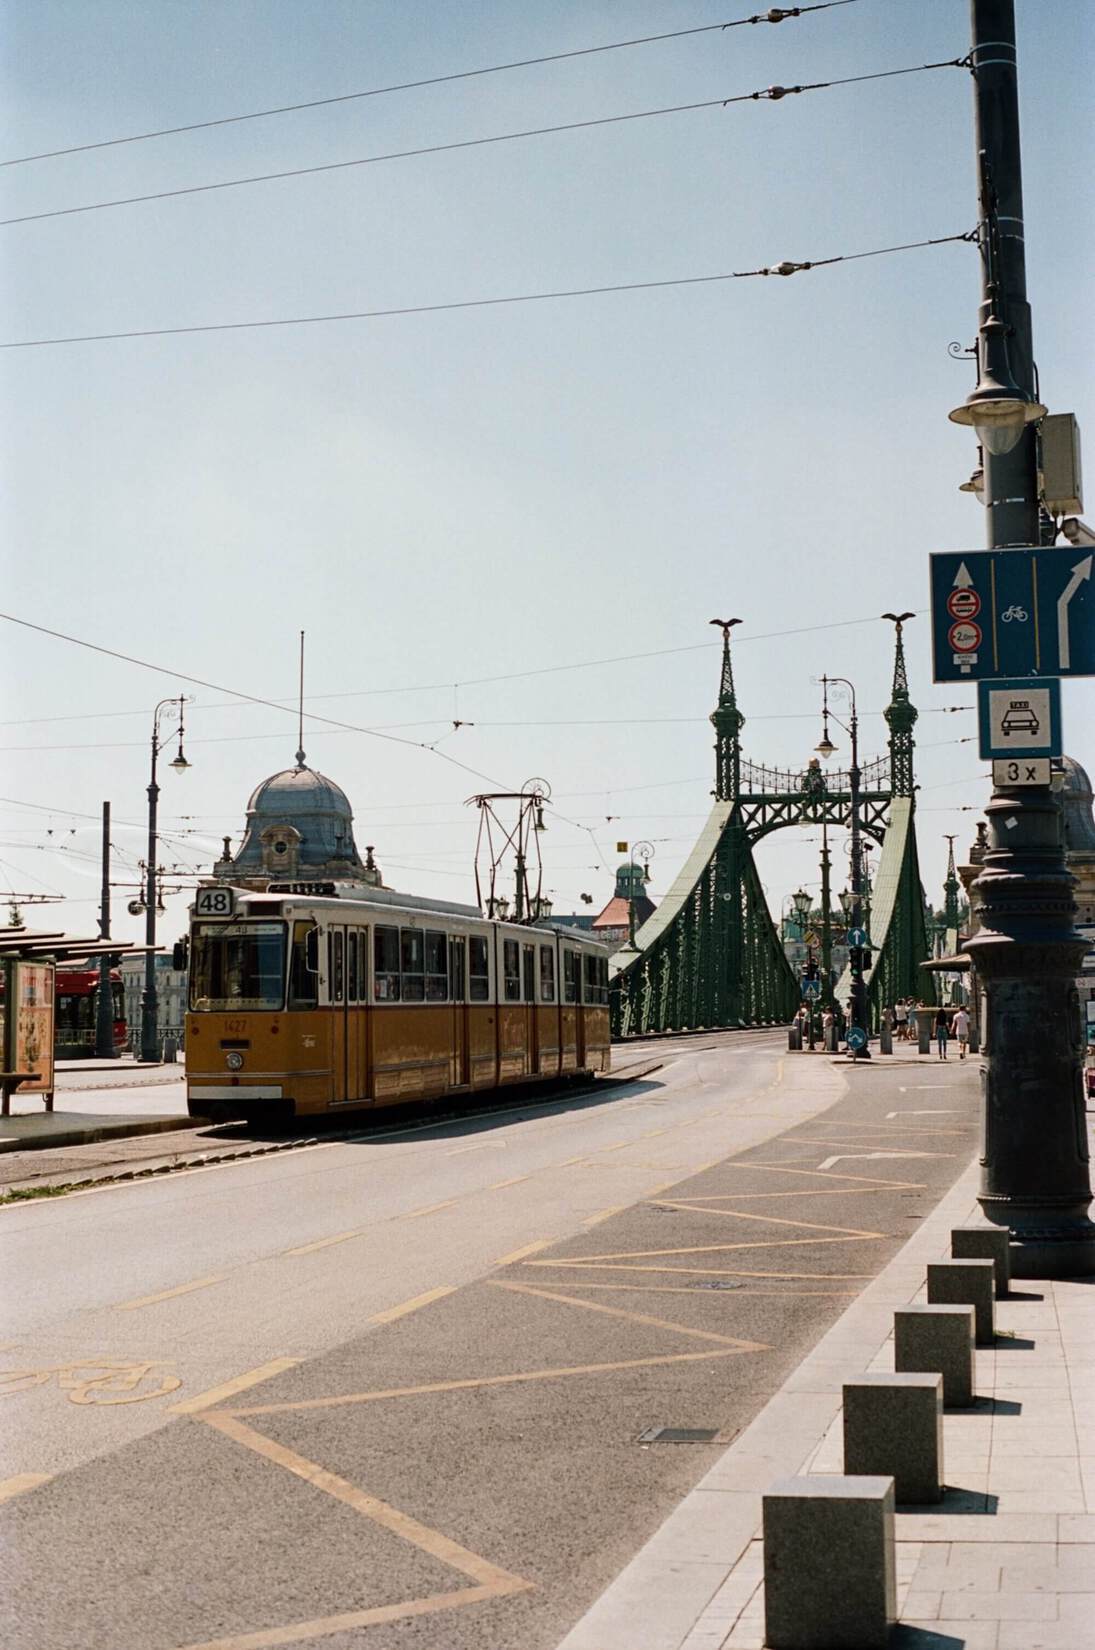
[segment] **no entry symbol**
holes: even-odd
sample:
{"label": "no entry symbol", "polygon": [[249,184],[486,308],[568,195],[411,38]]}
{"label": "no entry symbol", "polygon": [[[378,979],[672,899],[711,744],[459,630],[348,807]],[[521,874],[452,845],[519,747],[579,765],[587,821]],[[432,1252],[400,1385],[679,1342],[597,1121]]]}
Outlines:
{"label": "no entry symbol", "polygon": [[974,589],[966,587],[953,589],[947,597],[947,610],[954,620],[973,620],[981,610],[981,598]]}

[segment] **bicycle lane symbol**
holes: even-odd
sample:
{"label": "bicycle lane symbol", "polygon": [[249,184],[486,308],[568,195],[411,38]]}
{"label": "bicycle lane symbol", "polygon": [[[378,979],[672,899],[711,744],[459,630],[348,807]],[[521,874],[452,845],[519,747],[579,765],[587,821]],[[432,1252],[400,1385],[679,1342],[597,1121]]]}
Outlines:
{"label": "bicycle lane symbol", "polygon": [[[179,1389],[182,1384],[181,1378],[165,1372],[163,1360],[83,1359],[37,1369],[0,1371],[0,1398],[47,1386],[56,1377],[58,1390],[67,1393],[70,1402],[80,1405],[107,1406],[145,1401],[165,1396]],[[148,1390],[140,1390],[146,1382],[153,1383]]]}
{"label": "bicycle lane symbol", "polygon": [[1001,621],[1005,623],[1016,622],[1025,623],[1028,619],[1028,611],[1020,604],[1012,604],[1001,613]]}

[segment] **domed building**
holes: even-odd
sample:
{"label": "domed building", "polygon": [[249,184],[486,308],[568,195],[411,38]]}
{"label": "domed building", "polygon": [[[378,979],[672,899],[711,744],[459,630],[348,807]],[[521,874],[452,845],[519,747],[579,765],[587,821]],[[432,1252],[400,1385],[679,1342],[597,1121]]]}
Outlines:
{"label": "domed building", "polygon": [[335,782],[306,765],[303,750],[298,750],[296,766],[269,776],[254,790],[247,805],[245,831],[237,854],[231,855],[229,838],[225,839],[224,852],[213,868],[215,878],[261,891],[272,882],[355,882],[374,887],[384,886],[369,847],[362,862],[353,835],[353,813],[347,796]]}
{"label": "domed building", "polygon": [[1095,801],[1091,779],[1080,763],[1073,758],[1066,756],[1062,759],[1063,783],[1058,794],[1061,808],[1065,851],[1069,870],[1076,879],[1074,894],[1078,908],[1078,924],[1082,927],[1095,926]]}
{"label": "domed building", "polygon": [[636,932],[655,910],[655,905],[646,892],[647,870],[642,864],[629,860],[619,865],[616,870],[614,895],[600,913],[592,920],[591,929],[595,937],[616,948],[627,941],[630,933],[630,907],[634,905],[634,927]]}

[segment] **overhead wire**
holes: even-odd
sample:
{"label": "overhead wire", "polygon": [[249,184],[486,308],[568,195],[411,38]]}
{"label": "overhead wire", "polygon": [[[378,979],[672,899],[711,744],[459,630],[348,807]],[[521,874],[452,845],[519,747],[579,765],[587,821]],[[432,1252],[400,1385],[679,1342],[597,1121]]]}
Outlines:
{"label": "overhead wire", "polygon": [[64,335],[0,342],[0,349],[11,350],[171,336],[179,336],[314,325],[460,311],[644,291],[711,285],[751,277],[792,274],[843,263],[958,242],[972,243],[978,238],[975,230],[797,263],[788,261],[769,267],[688,277],[679,277],[425,304],[399,306],[361,311],[179,326],[121,330],[92,334]]}
{"label": "overhead wire", "polygon": [[330,162],[80,204],[0,219],[0,228],[221,191],[452,152],[470,150],[546,136],[612,126],[759,101],[778,102],[790,96],[951,67],[967,67],[967,59],[955,59],[817,82],[783,86],[777,85],[742,94],[525,129],[460,140],[424,145],[335,162]]}
{"label": "overhead wire", "polygon": [[0,161],[0,167],[14,166],[198,131],[451,83],[646,45],[763,23],[775,23],[853,3],[858,0],[825,0],[821,3],[787,8],[776,7],[751,16],[526,58],[342,94],[119,137],[80,144]]}

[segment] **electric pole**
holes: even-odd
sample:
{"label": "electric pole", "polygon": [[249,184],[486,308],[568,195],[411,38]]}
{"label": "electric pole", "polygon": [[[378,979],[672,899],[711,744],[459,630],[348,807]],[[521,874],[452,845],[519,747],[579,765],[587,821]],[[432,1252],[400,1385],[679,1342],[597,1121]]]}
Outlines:
{"label": "electric pole", "polygon": [[[111,977],[111,956],[104,952],[99,956],[99,982],[96,1000],[96,1058],[115,1059],[113,992]],[[101,904],[99,924],[101,940],[109,939],[111,923],[110,866],[110,825],[111,803],[105,800],[102,805],[102,861]]]}
{"label": "electric pole", "polygon": [[[1095,1273],[1095,1227],[1087,1216],[1092,1194],[1085,1142],[1081,1027],[1076,982],[1086,945],[1073,926],[1076,909],[1063,849],[1060,811],[1048,785],[996,791],[987,809],[989,845],[973,891],[980,904],[981,927],[966,944],[986,993],[987,1055],[982,1069],[984,1118],[980,1203],[988,1221],[1010,1229],[1013,1274],[1028,1277],[1063,1277]],[[979,229],[983,281],[978,342],[979,383],[968,402],[968,418],[982,436],[988,547],[1032,547],[1040,544],[1037,420],[1041,415],[1026,287],[1014,13],[1014,0],[971,0],[973,35],[972,56],[981,211]],[[994,400],[998,414],[1015,407],[1016,440],[990,421]]]}

